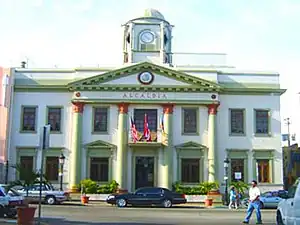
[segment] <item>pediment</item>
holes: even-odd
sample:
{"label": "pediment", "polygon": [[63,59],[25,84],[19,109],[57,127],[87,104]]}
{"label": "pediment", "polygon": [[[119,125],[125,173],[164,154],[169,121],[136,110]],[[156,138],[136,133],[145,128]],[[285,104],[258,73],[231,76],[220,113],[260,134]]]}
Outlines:
{"label": "pediment", "polygon": [[107,148],[111,149],[116,148],[116,146],[107,142],[100,140],[96,140],[98,141],[94,141],[89,143],[84,146],[87,148],[102,148],[102,149],[104,148],[109,149]]}
{"label": "pediment", "polygon": [[[179,90],[188,91],[190,90],[195,91],[200,91],[220,92],[221,86],[213,82],[203,79],[166,67],[150,63],[151,62],[143,62],[136,64],[132,65],[97,75],[87,78],[76,81],[68,84],[68,88],[73,91],[74,90],[125,90],[129,91],[140,90],[164,90],[166,89],[170,91],[174,90],[179,91]],[[139,75],[145,72],[148,72],[152,74],[154,78],[152,82],[148,84],[142,84],[139,80]]]}
{"label": "pediment", "polygon": [[187,142],[180,144],[176,146],[175,147],[175,148],[186,149],[207,149],[207,147],[203,145],[202,145],[199,143],[192,141],[188,141],[190,142]]}

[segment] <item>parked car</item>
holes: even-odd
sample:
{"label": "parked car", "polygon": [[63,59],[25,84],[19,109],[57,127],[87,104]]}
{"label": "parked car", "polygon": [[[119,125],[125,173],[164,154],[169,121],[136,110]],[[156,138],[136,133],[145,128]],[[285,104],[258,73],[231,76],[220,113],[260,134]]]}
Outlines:
{"label": "parked car", "polygon": [[[260,208],[272,208],[276,209],[279,203],[282,199],[281,196],[287,194],[287,191],[283,190],[275,190],[277,191],[272,191],[264,192],[260,197]],[[249,202],[249,198],[244,198],[241,202],[243,207],[248,207]]]}
{"label": "parked car", "polygon": [[143,187],[145,188],[140,188],[135,191],[134,193],[118,194],[112,194],[108,196],[106,202],[109,204],[114,204],[118,206],[119,207],[126,207],[127,205],[138,206],[142,206],[153,205],[162,206],[166,208],[169,208],[176,204],[183,204],[187,202],[187,201],[184,194],[181,194],[170,191],[169,189],[157,187]]}
{"label": "parked car", "polygon": [[[50,205],[59,204],[65,201],[69,200],[70,197],[68,192],[56,190],[51,184],[43,183],[42,186],[42,196],[43,202]],[[35,203],[35,202],[39,202],[40,186],[40,184],[38,183],[28,187],[23,187],[17,191],[25,196],[26,196],[28,190],[28,197],[30,197],[32,202]]]}
{"label": "parked car", "polygon": [[[1,197],[3,195],[8,196],[8,205],[5,205],[4,208],[4,212],[3,212],[6,216],[10,218],[14,218],[17,214],[17,210],[16,207],[22,205],[24,200],[24,196],[22,194],[18,193],[18,191],[4,184],[0,184],[1,193]],[[3,214],[2,216],[4,216]]]}
{"label": "parked car", "polygon": [[298,178],[298,179],[294,185],[289,190],[287,195],[281,197],[284,199],[279,203],[279,204],[277,208],[276,218],[277,222],[278,225],[296,225],[300,224],[300,178]]}

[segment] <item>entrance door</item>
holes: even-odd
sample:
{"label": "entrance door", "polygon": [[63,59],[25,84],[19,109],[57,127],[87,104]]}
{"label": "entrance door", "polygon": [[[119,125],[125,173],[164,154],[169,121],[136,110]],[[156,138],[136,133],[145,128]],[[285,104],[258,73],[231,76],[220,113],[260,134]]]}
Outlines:
{"label": "entrance door", "polygon": [[140,157],[136,157],[136,159],[135,164],[136,162],[135,169],[135,187],[136,189],[142,187],[152,187],[154,184],[154,157],[144,157],[138,156]]}

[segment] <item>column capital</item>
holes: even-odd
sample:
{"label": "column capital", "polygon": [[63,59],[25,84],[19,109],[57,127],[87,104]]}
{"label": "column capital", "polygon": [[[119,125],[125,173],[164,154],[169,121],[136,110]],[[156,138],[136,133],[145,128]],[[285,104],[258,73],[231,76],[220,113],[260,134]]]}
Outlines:
{"label": "column capital", "polygon": [[85,104],[81,102],[72,102],[73,108],[73,112],[76,113],[83,113],[84,107]]}
{"label": "column capital", "polygon": [[216,115],[217,114],[217,110],[220,104],[209,104],[208,106],[207,104],[208,110],[208,114],[211,115]]}
{"label": "column capital", "polygon": [[172,104],[164,104],[162,105],[163,107],[163,113],[166,114],[172,114],[173,113],[173,109],[174,105]]}
{"label": "column capital", "polygon": [[128,113],[128,109],[129,103],[120,103],[119,105],[118,103],[119,113],[125,114]]}

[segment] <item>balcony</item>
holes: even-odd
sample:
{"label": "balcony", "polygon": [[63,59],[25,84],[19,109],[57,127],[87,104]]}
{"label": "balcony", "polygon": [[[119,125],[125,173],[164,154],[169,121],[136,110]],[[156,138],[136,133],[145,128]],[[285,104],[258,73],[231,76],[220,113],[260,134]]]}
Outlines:
{"label": "balcony", "polygon": [[151,132],[151,141],[149,142],[147,142],[143,136],[143,132],[138,132],[138,140],[135,142],[134,142],[131,134],[131,130],[128,131],[128,144],[131,146],[143,146],[147,147],[154,146],[161,146],[164,141],[164,138],[161,129],[158,129],[156,132],[154,131]]}

